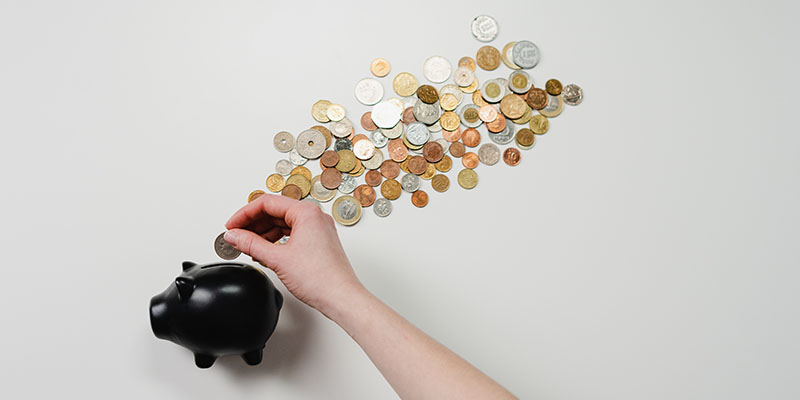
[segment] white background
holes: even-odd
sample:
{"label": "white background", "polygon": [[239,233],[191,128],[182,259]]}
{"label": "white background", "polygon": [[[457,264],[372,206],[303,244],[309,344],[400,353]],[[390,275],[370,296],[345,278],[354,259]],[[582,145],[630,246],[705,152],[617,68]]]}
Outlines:
{"label": "white background", "polygon": [[[269,340],[262,365],[251,368],[235,357],[221,359],[209,370],[196,369],[189,351],[151,335],[147,311],[148,300],[175,279],[182,261],[214,262],[213,239],[252,189],[261,188],[279,156],[270,143],[279,129],[297,133],[312,125],[311,104],[322,97],[345,105],[354,122],[366,109],[353,98],[354,82],[369,75],[368,64],[377,55],[391,60],[393,73],[382,81],[388,95],[395,73],[408,70],[422,79],[422,61],[434,53],[455,61],[481,47],[468,31],[471,18],[486,12],[501,24],[495,46],[526,38],[539,45],[544,59],[531,73],[538,86],[551,77],[583,86],[587,99],[578,107],[567,108],[517,167],[480,165],[478,188],[468,192],[454,183],[444,195],[430,190],[429,206],[417,210],[403,193],[390,217],[380,221],[369,208],[358,225],[338,232],[363,283],[389,305],[524,399],[798,399],[798,173],[796,6],[790,2],[698,1],[401,2],[267,1],[4,1],[0,2],[0,110],[3,241],[1,398],[217,398],[384,399],[396,395],[350,337],[321,315],[288,296],[276,334]],[[479,74],[480,81],[511,72],[504,67]]]}

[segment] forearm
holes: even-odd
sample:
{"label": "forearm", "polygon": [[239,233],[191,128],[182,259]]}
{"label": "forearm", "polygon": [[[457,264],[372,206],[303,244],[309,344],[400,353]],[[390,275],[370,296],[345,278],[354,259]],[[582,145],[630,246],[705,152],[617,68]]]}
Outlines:
{"label": "forearm", "polygon": [[453,352],[417,328],[365,289],[358,289],[349,294],[326,312],[329,317],[343,328],[362,348],[401,398],[406,399],[506,399],[516,398],[501,386]]}

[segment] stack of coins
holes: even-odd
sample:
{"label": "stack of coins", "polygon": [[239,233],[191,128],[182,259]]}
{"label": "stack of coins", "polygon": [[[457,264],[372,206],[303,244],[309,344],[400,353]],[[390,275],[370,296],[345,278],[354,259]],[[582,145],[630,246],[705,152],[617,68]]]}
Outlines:
{"label": "stack of coins", "polygon": [[[294,136],[285,130],[274,135],[275,149],[289,156],[278,161],[274,173],[267,177],[266,186],[269,191],[298,199],[309,196],[319,202],[327,202],[339,195],[333,203],[332,216],[341,225],[353,225],[361,219],[363,207],[371,207],[377,216],[386,217],[392,212],[392,202],[408,192],[414,207],[426,207],[430,195],[420,188],[423,180],[430,180],[432,189],[440,193],[449,190],[450,180],[446,174],[457,162],[452,158],[459,158],[462,167],[457,174],[457,184],[464,189],[474,189],[478,183],[477,167],[481,164],[492,166],[502,160],[508,166],[519,166],[523,151],[534,148],[538,137],[549,132],[550,119],[560,116],[566,105],[575,106],[583,100],[582,88],[573,84],[563,86],[558,79],[548,79],[542,87],[536,87],[528,71],[540,63],[541,53],[533,42],[523,40],[509,42],[500,50],[490,45],[481,46],[473,57],[463,56],[454,67],[446,58],[435,55],[426,59],[422,66],[425,83],[412,73],[399,71],[391,80],[392,89],[398,97],[384,98],[385,92],[380,79],[389,76],[391,64],[383,58],[374,58],[369,67],[373,76],[359,80],[355,86],[355,98],[370,109],[354,119],[342,105],[323,99],[315,102],[311,108],[311,117],[318,123]],[[498,34],[499,26],[491,16],[480,15],[471,22],[472,35],[481,42],[492,42]],[[496,72],[502,63],[511,72],[480,83],[474,73],[479,69]],[[315,175],[305,166],[309,160],[318,160],[320,173]],[[255,189],[247,198],[251,202],[265,192]],[[483,125],[487,133],[480,133]]]}

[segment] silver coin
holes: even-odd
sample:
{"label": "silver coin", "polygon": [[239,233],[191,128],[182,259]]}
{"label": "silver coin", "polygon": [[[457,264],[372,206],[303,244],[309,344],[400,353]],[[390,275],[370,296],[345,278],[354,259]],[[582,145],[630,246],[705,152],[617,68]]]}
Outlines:
{"label": "silver coin", "polygon": [[323,186],[320,180],[320,176],[318,175],[312,178],[311,182],[311,186],[310,195],[315,199],[320,202],[325,202],[330,201],[334,196],[335,198],[336,191],[335,189],[331,190]]}
{"label": "silver coin", "polygon": [[374,144],[376,148],[382,148],[387,145],[389,139],[379,130],[377,130],[372,132],[371,136],[371,140],[373,144]]}
{"label": "silver coin", "polygon": [[376,215],[380,217],[385,217],[389,215],[392,211],[392,205],[390,201],[382,197],[377,199],[376,199],[373,205],[373,210]]}
{"label": "silver coin", "polygon": [[452,70],[451,64],[446,58],[439,56],[431,56],[423,63],[423,75],[430,81],[434,83],[441,83],[445,81],[450,77]]}
{"label": "silver coin", "polygon": [[299,154],[296,148],[293,148],[289,153],[289,160],[293,165],[298,166],[305,164],[308,160],[306,158]]}
{"label": "silver coin", "polygon": [[438,121],[441,115],[442,111],[438,101],[432,104],[427,104],[421,101],[422,100],[417,100],[413,108],[413,113],[417,121],[421,122],[427,125],[431,125]]}
{"label": "silver coin", "polygon": [[524,41],[519,41],[512,47],[512,59],[515,64],[524,69],[529,69],[534,67],[540,62],[540,51],[536,45],[529,41],[523,40]]}
{"label": "silver coin", "polygon": [[423,123],[417,122],[413,122],[407,126],[405,136],[407,141],[412,145],[417,146],[421,146],[425,144],[430,138],[430,133],[427,128]]}
{"label": "silver coin", "polygon": [[407,192],[412,193],[419,189],[421,184],[421,180],[418,175],[413,174],[409,173],[404,175],[401,179],[401,186],[403,190]]}
{"label": "silver coin", "polygon": [[348,150],[352,151],[353,149],[352,141],[350,139],[346,138],[340,138],[335,140],[334,147],[334,151],[344,150]]}
{"label": "silver coin", "polygon": [[397,121],[399,122],[392,127],[385,129],[381,129],[380,132],[388,139],[392,139],[399,138],[404,132],[405,125],[401,122]]}
{"label": "silver coin", "polygon": [[404,109],[409,107],[413,107],[418,99],[415,95],[411,95],[413,96],[402,97],[402,102],[404,106]]}
{"label": "silver coin", "polygon": [[221,258],[225,260],[232,260],[238,257],[242,253],[227,242],[224,238],[224,232],[217,236],[214,242],[214,249],[217,255]]}
{"label": "silver coin", "polygon": [[277,133],[274,137],[273,142],[275,149],[282,153],[289,152],[294,146],[294,138],[290,132],[282,131]]}
{"label": "silver coin", "polygon": [[476,120],[471,122],[467,121],[464,115],[465,111],[469,109],[474,109],[476,113],[479,112],[480,107],[474,104],[466,104],[458,109],[458,113],[460,120],[461,124],[469,128],[476,128],[484,122],[480,118],[476,118]]}
{"label": "silver coin", "polygon": [[456,84],[448,84],[442,86],[438,91],[440,98],[446,94],[453,94],[457,99],[458,104],[461,104],[463,96],[463,93]]}
{"label": "silver coin", "polygon": [[427,127],[428,131],[432,133],[439,132],[443,129],[439,123],[433,123],[435,124],[427,125]]}
{"label": "silver coin", "polygon": [[316,130],[310,129],[302,132],[298,135],[295,147],[300,155],[308,159],[316,159],[320,157],[325,150],[326,146],[326,139],[324,135]]}
{"label": "silver coin", "polygon": [[515,129],[513,124],[507,123],[504,129],[498,133],[494,133],[487,130],[488,136],[492,142],[497,144],[504,145],[510,143],[514,139]]}
{"label": "silver coin", "polygon": [[275,169],[278,174],[285,176],[290,174],[292,169],[294,168],[294,165],[289,161],[285,159],[280,159],[276,164],[276,165]]}
{"label": "silver coin", "polygon": [[438,138],[434,140],[436,141],[435,142],[440,144],[443,150],[443,154],[447,154],[448,150],[449,150],[450,142],[446,140],[443,138]]}
{"label": "silver coin", "polygon": [[355,87],[355,96],[359,102],[365,105],[373,105],[379,102],[382,98],[384,94],[384,90],[383,87],[379,81],[373,78],[365,78],[359,81],[358,81]]}
{"label": "silver coin", "polygon": [[471,30],[474,37],[481,42],[489,42],[495,39],[499,32],[499,26],[495,19],[487,15],[480,15],[475,17],[471,23]]}
{"label": "silver coin", "polygon": [[[502,100],[503,97],[508,94],[507,80],[502,78],[496,78],[485,81],[481,89],[481,97],[489,103],[497,103]],[[499,89],[497,96],[492,96],[488,93],[493,92],[485,90],[491,85],[497,85]]]}
{"label": "silver coin", "polygon": [[547,105],[542,109],[537,111],[542,115],[548,118],[552,118],[556,117],[562,113],[564,107],[564,103],[561,95],[557,96],[553,96],[549,95]]}
{"label": "silver coin", "polygon": [[278,244],[280,244],[282,245],[287,243],[290,237],[291,236],[285,235],[280,239],[279,238]]}
{"label": "silver coin", "polygon": [[583,92],[581,88],[577,85],[573,84],[567,84],[563,89],[561,95],[564,101],[567,105],[574,106],[581,104],[583,97]]}
{"label": "silver coin", "polygon": [[339,121],[335,121],[331,123],[330,128],[331,134],[337,138],[341,138],[349,136],[353,131],[353,126],[351,121],[346,117],[345,117]]}
{"label": "silver coin", "polygon": [[373,122],[380,128],[386,129],[394,127],[401,119],[402,110],[397,107],[394,103],[387,101],[381,101],[374,106],[371,115]]}
{"label": "silver coin", "polygon": [[373,170],[378,169],[384,160],[384,156],[381,150],[376,148],[373,153],[372,157],[362,162],[362,165],[367,169]]}
{"label": "silver coin", "polygon": [[355,189],[357,185],[356,179],[352,176],[348,174],[342,174],[342,179],[338,189],[341,193],[348,194],[352,193]]}
{"label": "silver coin", "polygon": [[480,161],[481,162],[487,165],[495,165],[499,161],[500,157],[500,150],[495,144],[491,143],[486,143],[480,146],[477,153]]}
{"label": "silver coin", "polygon": [[463,87],[467,87],[472,84],[475,78],[472,70],[466,67],[459,67],[454,71],[453,76],[453,80],[458,86]]}
{"label": "silver coin", "polygon": [[[528,92],[532,87],[533,83],[528,73],[524,71],[520,70],[515,70],[509,75],[508,82],[508,88],[513,92],[517,94],[524,94]],[[526,84],[521,87],[517,87],[513,84],[516,76],[520,76],[524,77]]]}
{"label": "silver coin", "polygon": [[362,208],[360,204],[357,204],[351,196],[347,196],[347,198],[339,198],[342,200],[337,200],[339,204],[335,204],[336,208],[336,214],[345,220],[350,220],[356,217]]}

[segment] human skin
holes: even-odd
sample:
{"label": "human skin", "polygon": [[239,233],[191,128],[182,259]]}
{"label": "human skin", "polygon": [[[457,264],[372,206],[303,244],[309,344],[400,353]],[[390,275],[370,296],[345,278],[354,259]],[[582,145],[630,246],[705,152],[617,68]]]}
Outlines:
{"label": "human skin", "polygon": [[[341,327],[358,343],[399,396],[404,399],[516,399],[514,395],[459,356],[417,328],[367,290],[357,277],[340,242],[333,219],[313,203],[300,201],[279,195],[265,194],[235,212],[224,226],[228,229],[224,237],[226,241],[261,264],[273,270],[289,291],[301,301],[319,311]],[[286,234],[290,239],[283,245],[273,244]]]}

